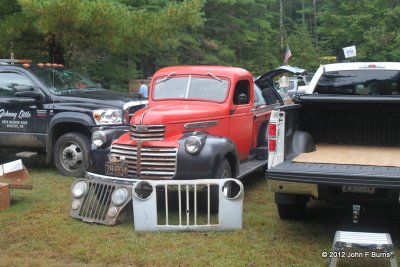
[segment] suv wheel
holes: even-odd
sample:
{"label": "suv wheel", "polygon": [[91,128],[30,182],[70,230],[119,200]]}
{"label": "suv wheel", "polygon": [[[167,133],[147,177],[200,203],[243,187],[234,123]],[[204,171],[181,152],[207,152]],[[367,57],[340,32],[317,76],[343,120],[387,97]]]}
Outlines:
{"label": "suv wheel", "polygon": [[88,167],[89,150],[90,142],[88,137],[81,133],[75,132],[65,134],[58,138],[55,144],[54,151],[54,162],[56,167],[60,173],[66,176],[82,177],[85,173]]}

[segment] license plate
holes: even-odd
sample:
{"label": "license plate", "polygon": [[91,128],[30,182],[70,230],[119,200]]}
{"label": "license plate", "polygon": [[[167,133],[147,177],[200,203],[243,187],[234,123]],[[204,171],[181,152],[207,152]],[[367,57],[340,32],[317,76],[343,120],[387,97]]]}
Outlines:
{"label": "license plate", "polygon": [[113,161],[106,162],[105,165],[105,171],[106,175],[113,176],[119,176],[124,177],[128,176],[128,165],[125,161],[115,160],[111,160]]}
{"label": "license plate", "polygon": [[369,194],[373,194],[375,193],[375,189],[374,187],[362,186],[358,186],[349,185],[345,186],[342,186],[342,191],[346,193],[360,193]]}

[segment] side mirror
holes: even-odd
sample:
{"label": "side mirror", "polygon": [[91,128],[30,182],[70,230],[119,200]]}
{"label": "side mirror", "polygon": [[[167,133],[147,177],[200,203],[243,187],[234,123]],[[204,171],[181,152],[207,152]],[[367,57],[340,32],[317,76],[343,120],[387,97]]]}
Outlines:
{"label": "side mirror", "polygon": [[244,104],[248,103],[248,98],[246,94],[242,93],[240,95],[239,93],[237,104]]}
{"label": "side mirror", "polygon": [[35,100],[40,102],[44,101],[45,97],[41,91],[40,90],[40,89],[32,87],[32,86],[19,85],[15,85],[14,88],[14,95],[17,97],[26,97],[35,99]]}
{"label": "side mirror", "polygon": [[25,92],[34,91],[34,87],[25,85],[18,85],[16,84],[11,87],[14,89],[15,94],[21,92]]}

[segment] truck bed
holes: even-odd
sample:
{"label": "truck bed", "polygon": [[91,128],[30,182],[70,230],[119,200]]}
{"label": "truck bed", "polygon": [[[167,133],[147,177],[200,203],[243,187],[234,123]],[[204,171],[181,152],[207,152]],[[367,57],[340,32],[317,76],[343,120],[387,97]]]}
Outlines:
{"label": "truck bed", "polygon": [[400,147],[368,146],[350,145],[349,145],[316,144],[316,151],[301,154],[294,158],[291,162],[304,163],[315,163],[338,164],[348,164],[372,166],[393,167],[400,167]]}

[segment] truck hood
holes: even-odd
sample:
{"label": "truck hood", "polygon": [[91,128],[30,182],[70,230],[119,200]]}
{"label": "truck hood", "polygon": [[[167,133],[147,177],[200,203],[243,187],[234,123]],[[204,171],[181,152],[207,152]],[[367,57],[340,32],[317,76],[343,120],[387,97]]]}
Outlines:
{"label": "truck hood", "polygon": [[[139,99],[134,95],[130,95],[126,93],[111,91],[104,89],[97,89],[93,90],[72,90],[64,92],[56,97],[56,102],[72,104],[74,103],[78,106],[82,105],[87,108],[93,107],[94,108],[110,107],[121,108],[123,107],[125,103],[134,101],[140,103]],[[145,105],[148,101],[140,101]]]}
{"label": "truck hood", "polygon": [[136,124],[154,125],[157,124],[165,124],[165,122],[172,123],[178,123],[200,121],[205,121],[222,118],[228,111],[223,108],[221,104],[207,103],[207,105],[201,104],[195,104],[191,103],[189,104],[175,104],[159,105],[142,109],[135,113],[134,117],[132,119],[131,123]]}
{"label": "truck hood", "polygon": [[297,67],[286,65],[279,67],[260,76],[255,80],[255,84],[261,88],[259,89],[263,89],[269,87],[270,87],[274,88],[273,83],[273,79],[278,76],[284,73],[288,73],[296,75],[304,75],[308,72],[305,70]]}

